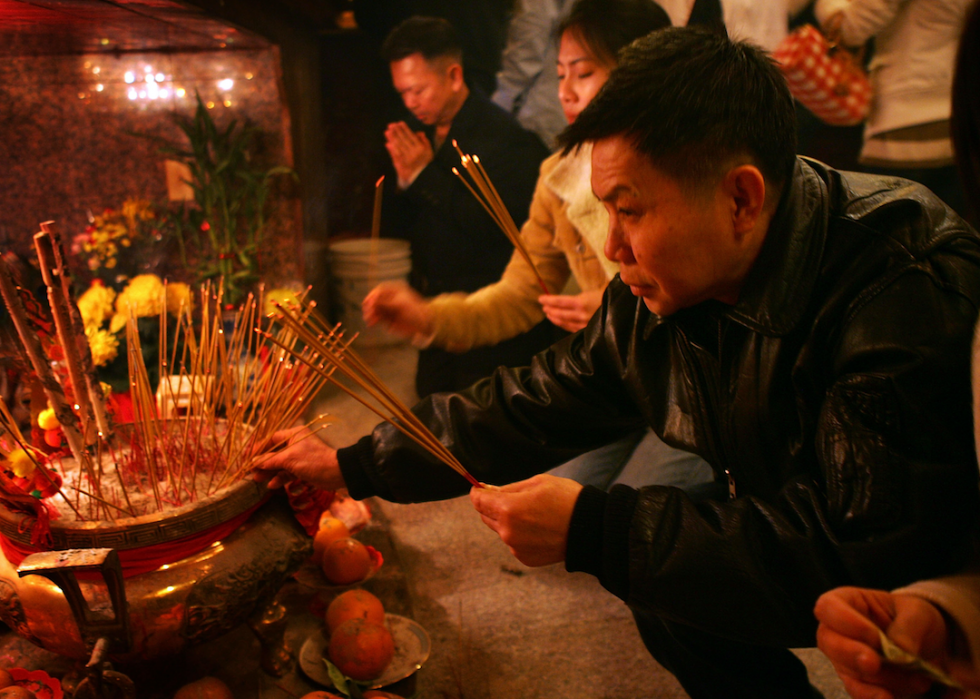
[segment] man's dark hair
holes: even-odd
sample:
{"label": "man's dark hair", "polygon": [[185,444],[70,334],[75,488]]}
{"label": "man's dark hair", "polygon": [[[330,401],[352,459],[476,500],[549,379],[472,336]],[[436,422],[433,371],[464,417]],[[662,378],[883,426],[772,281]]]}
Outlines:
{"label": "man's dark hair", "polygon": [[793,100],[780,70],[761,49],[701,28],[667,28],[637,40],[620,53],[619,62],[600,92],[558,139],[566,153],[584,142],[620,135],[631,141],[638,152],[647,156],[657,168],[687,185],[705,186],[738,158],[748,157],[778,193],[793,171],[796,149],[796,126]]}
{"label": "man's dark hair", "polygon": [[656,30],[671,26],[670,18],[660,6],[651,0],[577,0],[567,16],[559,23],[556,32],[556,40],[569,30],[583,43],[598,61],[608,65],[615,65],[618,52],[634,40]]}
{"label": "man's dark hair", "polygon": [[392,29],[384,41],[381,51],[383,60],[388,63],[401,60],[415,53],[420,53],[428,62],[441,58],[449,58],[462,64],[463,56],[462,46],[458,35],[451,23],[444,19],[435,17],[411,16]]}

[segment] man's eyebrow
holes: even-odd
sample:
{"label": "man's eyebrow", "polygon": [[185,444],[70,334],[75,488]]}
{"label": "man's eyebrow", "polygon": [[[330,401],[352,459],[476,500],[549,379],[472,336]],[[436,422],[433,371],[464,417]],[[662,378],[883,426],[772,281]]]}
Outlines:
{"label": "man's eyebrow", "polygon": [[[600,201],[607,202],[612,202],[618,197],[623,194],[628,195],[632,194],[632,188],[624,184],[618,184],[604,197],[600,197],[596,194]],[[593,192],[595,194],[594,189]]]}

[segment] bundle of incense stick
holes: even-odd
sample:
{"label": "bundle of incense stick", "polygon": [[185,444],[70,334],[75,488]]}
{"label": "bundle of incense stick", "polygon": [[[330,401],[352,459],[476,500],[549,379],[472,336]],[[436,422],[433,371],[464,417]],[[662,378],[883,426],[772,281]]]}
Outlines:
{"label": "bundle of incense stick", "polygon": [[[294,357],[323,378],[333,383],[346,393],[402,432],[420,446],[461,475],[474,487],[483,487],[462,465],[459,461],[386,385],[350,347],[354,338],[345,342],[339,324],[330,328],[311,302],[304,307],[289,308],[281,304],[275,304],[277,311],[269,316],[296,335],[304,344],[304,354],[295,354],[295,348],[288,349],[266,331],[258,330],[274,344],[293,353]],[[336,378],[338,372],[364,393],[359,393]]]}
{"label": "bundle of incense stick", "polygon": [[544,294],[551,294],[537,269],[521,237],[520,232],[513,219],[483,167],[478,156],[464,154],[454,138],[452,144],[460,156],[462,166],[473,182],[472,186],[455,166],[452,171],[463,183],[507,236],[532,270]]}

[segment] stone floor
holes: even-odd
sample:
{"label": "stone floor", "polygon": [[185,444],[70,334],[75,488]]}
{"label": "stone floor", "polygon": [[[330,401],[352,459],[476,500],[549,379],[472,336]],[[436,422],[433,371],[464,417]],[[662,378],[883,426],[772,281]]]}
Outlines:
{"label": "stone floor", "polygon": [[[378,573],[363,584],[384,600],[388,611],[412,618],[428,632],[432,651],[419,671],[388,690],[421,699],[476,699],[553,696],[568,699],[682,698],[687,696],[672,677],[652,659],[642,645],[625,604],[603,590],[592,576],[566,573],[561,566],[529,569],[514,559],[492,531],[484,526],[466,498],[408,506],[370,500],[374,520],[359,536],[382,551],[387,561]],[[244,626],[217,640],[203,644],[179,657],[142,667],[125,668],[136,680],[140,699],[169,699],[180,684],[209,674],[227,681],[237,699],[291,699],[321,688],[297,668],[277,680],[259,670],[259,647],[254,635]],[[296,650],[322,626],[322,611],[336,591],[319,586],[314,578],[301,572],[279,595],[290,612],[286,641]],[[370,430],[378,418],[339,391],[326,390],[316,412],[329,412],[338,419],[322,433],[335,446],[346,446]],[[414,350],[405,345],[363,349],[360,354],[407,403],[413,401]],[[69,670],[71,663],[33,647],[9,632],[0,636],[0,664],[46,670],[57,677]],[[825,658],[813,649],[799,652],[811,672],[812,681],[828,699],[846,699],[846,694]]]}

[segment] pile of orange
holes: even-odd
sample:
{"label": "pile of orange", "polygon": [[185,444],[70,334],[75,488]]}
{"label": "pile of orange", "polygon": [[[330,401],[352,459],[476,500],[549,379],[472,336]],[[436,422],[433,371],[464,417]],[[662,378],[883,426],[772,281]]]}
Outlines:
{"label": "pile of orange", "polygon": [[319,565],[328,581],[336,585],[350,585],[364,580],[370,572],[372,563],[371,556],[366,546],[350,536],[349,530],[343,521],[325,514],[320,520],[318,531],[314,538],[313,562]]}
{"label": "pile of orange", "polygon": [[359,681],[370,681],[380,676],[394,657],[394,645],[392,636],[386,624],[383,605],[377,597],[362,589],[354,589],[343,593],[333,600],[328,607],[325,619],[329,638],[328,655],[331,662],[346,676]]}
{"label": "pile of orange", "polygon": [[36,695],[32,692],[24,687],[17,685],[11,673],[4,669],[0,669],[0,699],[35,699]]}

